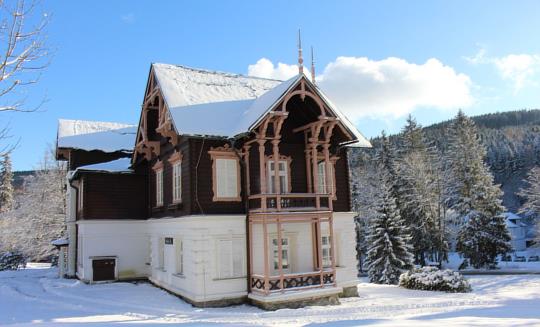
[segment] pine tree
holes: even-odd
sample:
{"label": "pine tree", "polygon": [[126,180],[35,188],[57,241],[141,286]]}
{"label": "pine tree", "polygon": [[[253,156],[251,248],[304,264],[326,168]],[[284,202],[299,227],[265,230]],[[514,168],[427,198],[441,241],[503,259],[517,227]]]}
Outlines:
{"label": "pine tree", "polygon": [[486,150],[479,140],[474,122],[460,111],[451,126],[449,132],[449,150],[446,157],[452,176],[449,202],[451,206],[459,215],[462,224],[458,236],[456,249],[465,256],[475,268],[488,267],[494,264],[497,255],[507,253],[510,249],[509,242],[510,238],[502,214],[505,209],[502,205],[502,192],[498,186],[494,184],[493,177],[484,161]]}
{"label": "pine tree", "polygon": [[521,189],[518,195],[524,198],[525,200],[520,210],[522,212],[526,212],[531,211],[540,214],[540,166],[535,167],[529,172],[526,180],[527,186]]}
{"label": "pine tree", "polygon": [[421,127],[410,115],[400,137],[399,162],[399,190],[401,201],[401,214],[410,229],[416,264],[426,265],[426,256],[433,260],[443,261],[447,258],[448,247],[445,238],[443,219],[445,209],[442,199],[441,177],[439,161],[434,148],[428,146]]}
{"label": "pine tree", "polygon": [[395,200],[392,195],[390,178],[387,172],[381,169],[381,197],[379,198],[377,210],[378,215],[372,218],[369,223],[368,247],[366,262],[368,270],[368,275],[371,282],[383,284],[397,284],[401,273],[412,267],[412,257],[409,244],[410,236],[396,206]]}
{"label": "pine tree", "polygon": [[14,203],[13,175],[12,170],[10,157],[9,153],[3,156],[2,165],[2,169],[0,173],[0,212],[6,212],[12,210]]}
{"label": "pine tree", "polygon": [[[536,166],[529,172],[526,180],[527,186],[523,188],[519,191],[518,195],[525,199],[525,201],[521,207],[520,212],[525,213],[532,213],[540,217],[540,166]],[[538,242],[540,242],[540,223],[537,218],[536,226],[537,230],[536,237]]]}

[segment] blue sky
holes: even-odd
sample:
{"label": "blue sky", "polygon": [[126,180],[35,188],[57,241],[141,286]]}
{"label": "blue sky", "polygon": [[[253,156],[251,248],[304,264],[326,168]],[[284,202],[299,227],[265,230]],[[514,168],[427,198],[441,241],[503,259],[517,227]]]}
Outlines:
{"label": "blue sky", "polygon": [[406,114],[411,113],[424,125],[451,118],[461,106],[470,115],[526,108],[540,108],[540,43],[538,39],[540,2],[536,1],[324,1],[163,1],[48,1],[42,6],[53,15],[48,30],[49,45],[56,50],[51,64],[36,87],[29,94],[30,99],[40,99],[45,93],[48,99],[40,112],[1,114],[1,121],[10,123],[14,139],[19,139],[19,145],[13,154],[14,169],[19,170],[32,169],[41,158],[48,144],[54,144],[58,118],[98,120],[137,123],[150,62],[163,62],[217,70],[271,77],[287,77],[296,62],[296,32],[301,27],[306,62],[309,62],[309,46],[314,45],[319,85],[352,117],[361,131],[370,138],[384,129],[392,133],[400,130]]}

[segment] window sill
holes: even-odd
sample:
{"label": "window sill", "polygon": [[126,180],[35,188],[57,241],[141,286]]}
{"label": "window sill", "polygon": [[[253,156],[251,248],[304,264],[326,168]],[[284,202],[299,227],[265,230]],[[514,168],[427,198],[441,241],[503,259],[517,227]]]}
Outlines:
{"label": "window sill", "polygon": [[185,279],[186,278],[184,274],[182,273],[176,273],[172,274],[172,276],[182,279]]}

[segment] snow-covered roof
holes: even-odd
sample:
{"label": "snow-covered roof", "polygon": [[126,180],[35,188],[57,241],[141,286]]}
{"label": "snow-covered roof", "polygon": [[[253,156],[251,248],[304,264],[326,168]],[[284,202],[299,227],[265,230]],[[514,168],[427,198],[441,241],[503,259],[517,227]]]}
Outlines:
{"label": "snow-covered roof", "polygon": [[[135,125],[117,124],[117,126],[124,126],[117,128],[111,128],[101,131],[75,134],[66,136],[59,136],[57,141],[57,148],[79,149],[88,151],[97,150],[105,152],[118,152],[116,151],[133,152],[137,128]],[[108,127],[114,127],[114,122]],[[59,129],[59,135],[60,135],[60,127]]]}
{"label": "snow-covered roof", "polygon": [[[233,137],[250,131],[264,116],[304,75],[297,75],[286,81],[271,80],[219,72],[215,72],[179,66],[155,63],[152,67],[177,131],[183,135],[201,135],[210,136]],[[354,135],[357,140],[353,145],[359,147],[371,147],[370,143],[358,130],[328,99],[321,91],[314,87],[335,113],[346,128]]]}
{"label": "snow-covered roof", "polygon": [[171,115],[175,126],[179,133],[186,135],[204,135],[228,137],[232,137],[246,132],[276,103],[295,83],[300,77],[294,77],[278,85],[257,98],[231,101],[227,101],[199,104],[187,106],[170,108]]}
{"label": "snow-covered roof", "polygon": [[131,163],[131,158],[121,158],[106,162],[88,165],[78,167],[75,171],[96,171],[114,173],[130,173],[134,170],[130,169]]}
{"label": "snow-covered roof", "polygon": [[239,100],[253,99],[260,96],[267,91],[281,83],[281,81],[234,74],[197,69],[183,66],[158,63],[153,63],[152,67],[161,90],[169,108],[181,107],[198,104]]}
{"label": "snow-covered roof", "polygon": [[62,137],[99,132],[123,128],[128,127],[134,126],[130,124],[111,122],[91,121],[77,120],[59,119],[58,126],[58,138]]}

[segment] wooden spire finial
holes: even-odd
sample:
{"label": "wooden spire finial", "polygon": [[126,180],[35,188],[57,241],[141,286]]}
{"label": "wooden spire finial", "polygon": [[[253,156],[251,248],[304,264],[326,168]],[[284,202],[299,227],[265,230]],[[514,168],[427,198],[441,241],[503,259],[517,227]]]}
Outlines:
{"label": "wooden spire finial", "polygon": [[311,46],[311,75],[313,84],[317,83],[316,82],[315,79],[315,62],[314,57],[313,46]]}
{"label": "wooden spire finial", "polygon": [[299,74],[303,74],[303,59],[302,52],[301,37],[301,33],[299,28],[298,33],[298,64]]}

